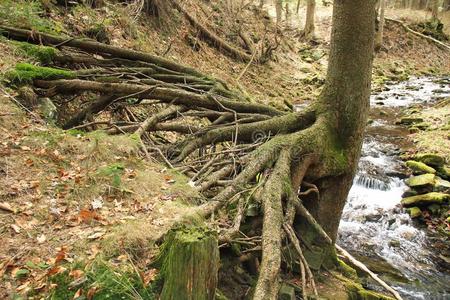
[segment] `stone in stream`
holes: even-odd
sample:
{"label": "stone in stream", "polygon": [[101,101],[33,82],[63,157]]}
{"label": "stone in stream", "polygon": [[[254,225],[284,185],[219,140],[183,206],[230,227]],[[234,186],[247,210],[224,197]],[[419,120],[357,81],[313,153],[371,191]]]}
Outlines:
{"label": "stone in stream", "polygon": [[414,158],[414,160],[422,162],[430,166],[435,167],[441,167],[444,165],[445,161],[445,159],[441,156],[436,154],[428,153],[420,153],[422,154],[417,154]]}
{"label": "stone in stream", "polygon": [[424,174],[422,175],[414,176],[407,179],[405,182],[410,188],[421,188],[432,187],[435,185],[436,175],[434,174]]}
{"label": "stone in stream", "polygon": [[413,174],[428,174],[426,173],[435,174],[436,172],[436,170],[434,168],[430,167],[425,164],[424,163],[412,160],[409,160],[405,162],[406,166],[412,170]]}
{"label": "stone in stream", "polygon": [[422,212],[420,208],[415,206],[410,208],[407,211],[411,218],[417,218],[421,216],[422,214]]}
{"label": "stone in stream", "polygon": [[445,201],[446,201],[450,200],[450,196],[449,194],[434,192],[433,192],[425,194],[419,195],[403,198],[400,203],[405,207],[423,206],[427,206],[435,203],[437,204],[441,204]]}

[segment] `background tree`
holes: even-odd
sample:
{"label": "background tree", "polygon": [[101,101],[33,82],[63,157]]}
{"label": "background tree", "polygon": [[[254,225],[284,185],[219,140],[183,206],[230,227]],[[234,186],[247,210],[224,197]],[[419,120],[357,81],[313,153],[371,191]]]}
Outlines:
{"label": "background tree", "polygon": [[314,36],[315,28],[315,12],[316,4],[315,0],[307,0],[307,4],[306,17],[305,25],[303,33],[305,38],[309,39],[313,37]]}
{"label": "background tree", "polygon": [[378,29],[376,34],[375,43],[375,49],[378,50],[381,48],[383,40],[384,27],[385,23],[385,12],[386,0],[379,0],[379,16]]}

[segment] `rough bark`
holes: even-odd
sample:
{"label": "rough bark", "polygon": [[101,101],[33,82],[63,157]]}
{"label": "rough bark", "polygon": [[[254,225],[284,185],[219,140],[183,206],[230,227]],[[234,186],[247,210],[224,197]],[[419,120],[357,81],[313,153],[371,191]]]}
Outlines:
{"label": "rough bark", "polygon": [[335,133],[334,142],[344,157],[343,161],[345,168],[344,173],[319,180],[316,184],[321,193],[319,202],[308,203],[308,208],[331,238],[335,241],[342,212],[356,169],[360,155],[364,131],[369,108],[369,104],[375,28],[375,10],[376,0],[361,1],[357,0],[334,0],[333,25],[329,62],[325,87],[319,99],[321,106],[322,117],[326,118],[326,123]]}

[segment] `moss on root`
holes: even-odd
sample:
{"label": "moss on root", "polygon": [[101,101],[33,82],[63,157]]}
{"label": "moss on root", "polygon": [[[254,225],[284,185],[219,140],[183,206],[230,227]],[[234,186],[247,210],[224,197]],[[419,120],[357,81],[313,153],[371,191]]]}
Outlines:
{"label": "moss on root", "polygon": [[35,59],[40,62],[44,64],[46,64],[51,63],[58,52],[58,50],[52,47],[36,45],[24,42],[13,42],[14,45],[24,54],[29,57]]}
{"label": "moss on root", "polygon": [[20,63],[16,65],[15,70],[10,70],[5,74],[5,78],[14,84],[29,84],[33,82],[33,80],[39,79],[48,80],[63,79],[67,79],[74,78],[75,74],[74,72],[62,69],[58,69],[38,66],[27,63]]}

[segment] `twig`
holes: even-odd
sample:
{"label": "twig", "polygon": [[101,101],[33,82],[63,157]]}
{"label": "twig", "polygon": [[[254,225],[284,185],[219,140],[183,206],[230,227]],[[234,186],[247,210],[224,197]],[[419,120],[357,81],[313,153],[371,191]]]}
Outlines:
{"label": "twig", "polygon": [[361,262],[356,259],[344,249],[338,245],[336,244],[335,246],[338,251],[342,253],[342,255],[349,259],[351,263],[360,269],[365,272],[383,287],[388,291],[398,300],[402,300],[402,298],[399,293],[387,284],[382,280],[374,273],[368,269],[368,267]]}

